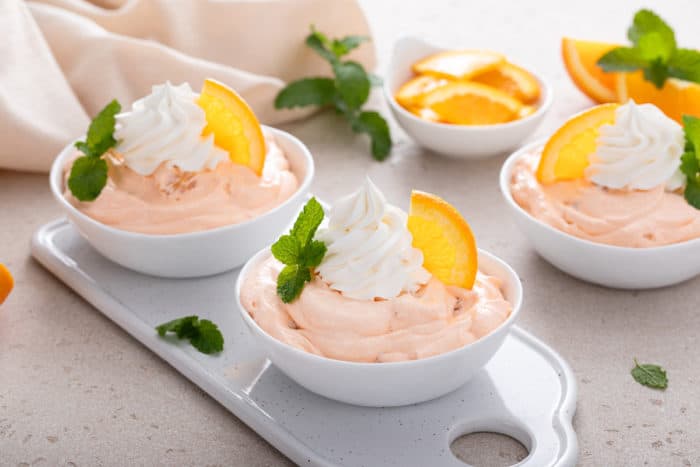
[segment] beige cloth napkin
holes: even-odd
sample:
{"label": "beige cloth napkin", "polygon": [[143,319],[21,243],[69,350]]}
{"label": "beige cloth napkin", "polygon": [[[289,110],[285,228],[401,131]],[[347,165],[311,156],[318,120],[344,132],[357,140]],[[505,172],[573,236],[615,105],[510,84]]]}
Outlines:
{"label": "beige cloth napkin", "polygon": [[[330,35],[369,34],[366,20],[355,0],[32,0],[0,0],[0,106],[0,168],[47,172],[53,159],[68,142],[84,133],[92,116],[114,97],[125,107],[149,92],[152,85],[169,80],[174,83],[189,82],[196,91],[205,77],[213,77],[233,87],[247,100],[263,123],[274,124],[302,116],[304,112],[276,111],[271,102],[286,81],[309,75],[328,75],[327,65],[303,44],[311,23]],[[375,59],[373,45],[362,45],[352,57],[372,69]]]}

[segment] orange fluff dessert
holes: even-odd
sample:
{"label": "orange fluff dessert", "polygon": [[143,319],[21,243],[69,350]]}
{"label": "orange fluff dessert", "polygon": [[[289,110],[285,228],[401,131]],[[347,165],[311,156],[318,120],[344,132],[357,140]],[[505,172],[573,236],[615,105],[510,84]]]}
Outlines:
{"label": "orange fluff dessert", "polygon": [[[79,199],[81,192],[73,189],[85,180],[75,179],[73,159],[66,167],[66,198],[80,211],[103,224],[127,231],[151,234],[177,234],[206,230],[247,221],[263,214],[284,202],[298,189],[299,183],[284,153],[271,134],[263,130],[249,107],[234,91],[215,81],[207,80],[200,94],[193,92],[188,84],[174,85],[167,83],[153,87],[151,94],[133,103],[132,108],[114,116],[113,145],[101,157],[107,164],[106,180],[95,199]],[[91,153],[87,146],[82,153]],[[85,143],[90,144],[90,132]]]}
{"label": "orange fluff dessert", "polygon": [[683,128],[652,104],[638,105],[631,101],[624,105],[606,104],[591,109],[572,118],[559,129],[544,146],[522,156],[515,164],[510,185],[513,199],[532,216],[565,233],[594,242],[633,248],[654,247],[686,241],[700,237],[700,212],[683,196],[687,181],[681,167],[685,144]]}
{"label": "orange fluff dessert", "polygon": [[504,123],[526,117],[534,113],[541,93],[539,82],[530,72],[507,61],[504,55],[495,52],[483,50],[460,50],[440,52],[427,57],[413,64],[414,77],[401,86],[395,96],[397,102],[411,113],[426,120],[442,123],[465,125],[486,125]]}
{"label": "orange fluff dessert", "polygon": [[[244,279],[241,289],[241,303],[260,327],[276,339],[307,352],[334,359],[356,362],[390,362],[421,359],[460,348],[485,336],[502,324],[512,312],[511,304],[504,298],[501,279],[478,270],[476,246],[469,226],[454,208],[436,196],[420,192],[412,193],[410,215],[386,202],[384,195],[368,180],[358,191],[338,201],[331,209],[328,224],[315,235],[303,226],[314,210],[308,204],[290,233],[272,246],[272,254],[255,266]],[[300,236],[308,240],[300,245],[293,239]]]}

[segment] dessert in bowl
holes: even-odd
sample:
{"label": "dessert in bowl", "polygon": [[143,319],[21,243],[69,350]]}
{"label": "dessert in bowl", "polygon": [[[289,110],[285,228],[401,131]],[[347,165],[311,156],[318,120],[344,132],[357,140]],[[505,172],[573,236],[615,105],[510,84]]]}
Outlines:
{"label": "dessert in bowl", "polygon": [[84,140],[67,146],[53,163],[49,180],[52,192],[71,221],[92,246],[109,259],[136,271],[164,277],[195,277],[219,273],[239,266],[263,246],[270,243],[289,223],[303,203],[314,173],[313,160],[307,148],[298,140],[285,132],[260,125],[249,107],[234,91],[215,81],[207,80],[200,94],[194,93],[187,83],[175,87],[169,83],[154,86],[151,94],[135,102],[130,110],[119,113],[120,106],[114,100],[95,118]]}
{"label": "dessert in bowl", "polygon": [[521,229],[545,259],[573,276],[605,286],[619,288],[650,288],[671,285],[700,274],[700,211],[692,203],[697,184],[697,171],[687,168],[692,163],[697,164],[692,138],[684,142],[684,129],[651,104],[638,105],[631,101],[626,104],[605,104],[588,110],[571,118],[547,141],[530,144],[513,154],[503,166],[500,178],[501,190]]}
{"label": "dessert in bowl", "polygon": [[413,37],[405,37],[396,43],[384,87],[385,96],[395,117],[405,131],[421,145],[438,153],[455,158],[476,159],[504,153],[514,148],[537,128],[552,103],[552,90],[543,78],[524,68],[509,62],[502,54],[483,50],[468,50],[452,51],[435,46]]}
{"label": "dessert in bowl", "polygon": [[[282,237],[269,249],[262,250],[243,267],[236,290],[243,319],[275,365],[305,388],[332,399],[365,406],[395,406],[425,401],[448,393],[468,381],[498,350],[519,312],[522,292],[519,278],[509,266],[488,252],[477,250],[471,231],[456,209],[434,195],[418,192],[412,194],[410,215],[390,204],[369,180],[358,191],[338,201],[330,210],[330,219],[315,236],[313,232],[324,214],[314,214],[317,222],[311,229],[297,228],[321,208],[310,200],[290,234]],[[291,237],[306,238],[299,244]]]}

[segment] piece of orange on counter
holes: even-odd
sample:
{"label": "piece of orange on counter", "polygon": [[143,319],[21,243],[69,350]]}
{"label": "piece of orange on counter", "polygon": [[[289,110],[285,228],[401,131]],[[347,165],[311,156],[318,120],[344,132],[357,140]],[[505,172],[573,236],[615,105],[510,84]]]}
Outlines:
{"label": "piece of orange on counter", "polygon": [[563,38],[561,45],[561,51],[563,60],[568,73],[578,88],[593,100],[599,103],[618,102],[615,84],[615,73],[606,73],[596,63],[603,55],[619,45],[610,43]]}
{"label": "piece of orange on counter", "polygon": [[413,238],[413,246],[423,252],[425,269],[446,285],[453,285],[468,289],[473,287],[478,269],[478,255],[475,239],[470,226],[455,207],[436,195],[419,191],[413,191],[411,195],[408,228]]}
{"label": "piece of orange on counter", "polygon": [[540,96],[540,86],[538,80],[528,71],[511,63],[505,62],[490,70],[472,77],[472,81],[484,84],[500,90],[520,100],[526,104],[531,104],[537,101]]}
{"label": "piece of orange on counter", "polygon": [[483,73],[494,68],[505,61],[505,56],[496,52],[484,50],[460,50],[456,51],[447,51],[438,53],[425,58],[413,64],[412,70],[419,75],[428,75],[436,77],[457,80],[467,80],[478,74]]}
{"label": "piece of orange on counter", "polygon": [[4,264],[0,263],[0,305],[4,302],[9,295],[12,290],[14,286],[14,281],[13,277],[10,272]]}
{"label": "piece of orange on counter", "polygon": [[596,106],[573,116],[549,138],[542,152],[536,176],[539,182],[547,184],[562,180],[571,180],[583,177],[586,168],[589,164],[589,155],[595,152],[600,127],[605,124],[612,124],[615,120],[615,112],[620,104],[610,103]]}
{"label": "piece of orange on counter", "polygon": [[205,112],[207,124],[203,131],[203,137],[214,133],[214,141],[217,146],[229,152],[229,157],[234,162],[249,167],[258,175],[262,175],[266,152],[265,141],[259,121],[245,100],[233,90],[225,85],[212,79],[206,79],[201,91],[198,104]]}
{"label": "piece of orange on counter", "polygon": [[523,106],[521,102],[504,92],[480,83],[468,82],[451,82],[428,93],[423,99],[424,106],[437,114],[441,120],[447,123],[473,125],[482,125],[504,123],[517,118]]}

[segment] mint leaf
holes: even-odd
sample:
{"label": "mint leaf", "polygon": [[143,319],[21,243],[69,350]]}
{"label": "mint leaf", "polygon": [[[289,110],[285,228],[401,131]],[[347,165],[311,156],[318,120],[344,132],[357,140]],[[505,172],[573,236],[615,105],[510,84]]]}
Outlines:
{"label": "mint leaf", "polygon": [[351,62],[336,63],[333,68],[336,77],[335,82],[338,93],[348,110],[355,110],[362,106],[368,99],[371,85],[368,75],[361,65],[356,62]]}
{"label": "mint leaf", "polygon": [[698,160],[700,160],[700,118],[688,115],[684,115],[682,119],[686,144],[686,149],[694,152]]}
{"label": "mint leaf", "polygon": [[331,63],[338,61],[336,56],[330,49],[329,51],[330,42],[324,34],[318,31],[312,26],[311,29],[311,33],[305,40],[306,45],[313,50],[323,58]]}
{"label": "mint leaf", "polygon": [[639,46],[640,42],[644,36],[651,34],[657,35],[657,40],[665,43],[665,47],[675,50],[676,46],[675,35],[673,30],[670,26],[651,10],[643,9],[637,12],[634,17],[632,26],[628,30],[628,38],[635,46]]}
{"label": "mint leaf", "polygon": [[700,209],[700,118],[684,114],[683,119],[685,142],[685,151],[681,157],[680,171],[688,178],[684,192],[684,197],[689,204],[697,209]]}
{"label": "mint leaf", "polygon": [[648,61],[659,60],[664,63],[671,57],[676,49],[675,40],[670,42],[664,38],[665,36],[658,32],[651,32],[641,36],[636,44],[636,48],[643,59]]}
{"label": "mint leaf", "polygon": [[663,390],[667,388],[668,381],[666,371],[658,365],[652,364],[639,364],[635,358],[635,367],[631,370],[631,374],[635,380],[640,384],[649,387]]}
{"label": "mint leaf", "polygon": [[352,128],[356,131],[367,133],[371,139],[372,154],[376,160],[383,161],[388,155],[392,145],[390,130],[387,123],[379,113],[372,111],[361,112]]}
{"label": "mint leaf", "polygon": [[271,247],[272,254],[276,259],[284,264],[289,265],[298,264],[301,251],[301,243],[297,237],[290,235],[282,235]]}
{"label": "mint leaf", "polygon": [[314,240],[309,243],[305,249],[301,258],[302,265],[308,268],[314,268],[320,265],[321,262],[327,251],[327,248],[324,242],[316,240]]}
{"label": "mint leaf", "polygon": [[676,50],[675,54],[668,60],[669,75],[679,79],[700,83],[700,52],[695,50],[681,48]]}
{"label": "mint leaf", "polygon": [[312,105],[317,106],[324,106],[332,103],[335,92],[335,84],[333,79],[329,78],[306,78],[289,83],[276,97],[274,103],[276,109],[300,107]]}
{"label": "mint leaf", "polygon": [[700,210],[700,184],[696,181],[691,181],[689,180],[686,185],[684,192],[684,197],[689,204],[695,208]]}
{"label": "mint leaf", "polygon": [[354,49],[358,47],[364,42],[369,40],[369,38],[365,36],[351,35],[352,36],[347,36],[341,39],[336,39],[332,41],[330,45],[330,49],[335,56],[339,58],[347,54]]}
{"label": "mint leaf", "polygon": [[315,198],[311,198],[306,204],[296,220],[290,233],[290,234],[298,239],[302,249],[311,241],[324,217],[324,213],[322,207]]}
{"label": "mint leaf", "polygon": [[680,169],[683,174],[687,176],[689,182],[700,183],[700,165],[698,159],[693,151],[690,150],[683,153],[681,157],[681,162]]}
{"label": "mint leaf", "polygon": [[200,320],[196,315],[190,315],[167,322],[156,327],[159,336],[163,337],[168,333],[174,333],[178,339],[188,339],[193,346],[202,353],[210,354],[219,352],[223,350],[224,340],[218,326],[209,320],[204,319]]}
{"label": "mint leaf", "polygon": [[74,161],[68,181],[68,186],[74,197],[81,201],[93,201],[98,197],[107,181],[108,171],[108,167],[106,161],[98,157],[85,156],[81,156]]}
{"label": "mint leaf", "polygon": [[643,59],[641,57],[637,49],[629,47],[619,47],[611,50],[598,59],[597,64],[599,66],[606,72],[625,71],[634,71],[645,67],[648,63]]}
{"label": "mint leaf", "polygon": [[643,69],[644,78],[648,81],[654,84],[658,89],[662,88],[666,80],[669,76],[668,66],[660,59],[656,59],[651,61],[647,67]]}
{"label": "mint leaf", "polygon": [[86,141],[76,143],[76,147],[88,156],[93,157],[99,157],[112,147],[116,145],[116,141],[113,136],[114,130],[116,123],[115,115],[121,111],[121,106],[117,100],[113,100],[99,112],[92,121],[88,129]]}
{"label": "mint leaf", "polygon": [[297,264],[294,265],[288,265],[283,268],[278,277],[277,284],[277,292],[284,303],[289,303],[295,300],[300,294],[306,282],[311,280],[310,268]]}

